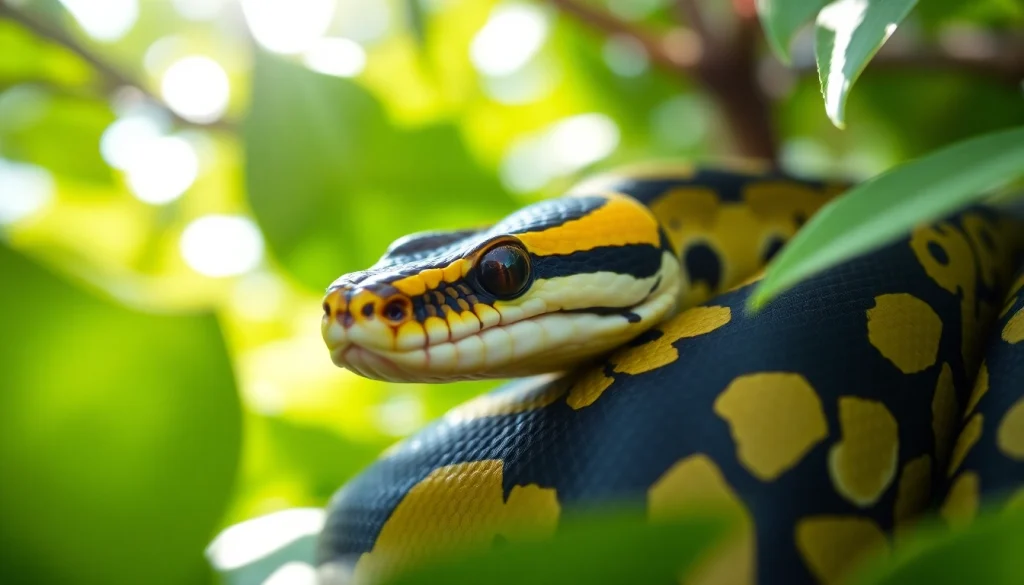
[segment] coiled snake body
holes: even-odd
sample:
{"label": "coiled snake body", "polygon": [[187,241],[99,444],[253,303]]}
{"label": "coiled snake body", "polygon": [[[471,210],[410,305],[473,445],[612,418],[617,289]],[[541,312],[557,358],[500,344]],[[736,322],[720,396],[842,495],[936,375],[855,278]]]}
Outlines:
{"label": "coiled snake body", "polygon": [[990,208],[971,209],[916,231],[903,240],[813,277],[753,315],[743,309],[759,270],[818,208],[842,188],[777,175],[719,170],[677,170],[606,176],[580,185],[565,197],[535,204],[484,230],[419,234],[397,241],[375,267],[337,279],[325,299],[324,335],[336,363],[372,378],[433,381],[568,371],[521,380],[469,402],[395,447],[333,497],[319,552],[325,579],[372,581],[451,547],[517,539],[524,525],[541,534],[555,531],[563,511],[585,504],[629,500],[643,502],[652,518],[666,517],[683,507],[710,503],[733,510],[743,518],[743,531],[706,558],[686,582],[704,584],[837,583],[866,552],[883,550],[925,510],[935,509],[950,523],[970,521],[981,501],[1024,505],[1024,274],[1013,274],[1024,234],[1020,224]]}

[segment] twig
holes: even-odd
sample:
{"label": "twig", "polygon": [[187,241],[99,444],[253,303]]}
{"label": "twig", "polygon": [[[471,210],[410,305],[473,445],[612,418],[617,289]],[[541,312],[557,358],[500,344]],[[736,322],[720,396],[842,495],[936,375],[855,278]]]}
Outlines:
{"label": "twig", "polygon": [[142,83],[109,62],[69,35],[62,29],[26,13],[0,0],[0,19],[7,19],[17,23],[29,30],[37,36],[61,46],[73,53],[90,65],[99,75],[103,91],[111,93],[122,87],[135,87],[150,100],[165,107],[176,123],[188,126],[228,128],[232,126],[222,120],[211,124],[197,124],[179,116],[164,103],[161,98],[152,92]]}

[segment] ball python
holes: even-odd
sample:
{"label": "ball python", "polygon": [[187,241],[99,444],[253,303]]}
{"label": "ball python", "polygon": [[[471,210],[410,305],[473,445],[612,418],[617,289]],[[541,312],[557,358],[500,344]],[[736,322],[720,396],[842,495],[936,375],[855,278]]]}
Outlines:
{"label": "ball python", "polygon": [[637,501],[653,519],[666,518],[688,506],[715,505],[738,513],[743,527],[699,562],[686,584],[838,584],[863,555],[886,552],[929,509],[955,525],[975,517],[980,501],[1024,505],[1024,272],[1013,274],[1024,248],[1024,226],[996,208],[972,207],[808,280],[753,314],[744,306],[765,265],[813,214],[846,187],[745,168],[676,168],[627,169],[586,180],[559,197],[529,205],[487,228],[413,234],[396,241],[373,267],[337,278],[324,297],[322,332],[334,363],[366,377],[395,381],[442,382],[459,379],[525,377],[462,405],[390,450],[332,497],[318,547],[321,578],[326,583],[368,583],[457,546],[490,546],[493,542],[554,533],[566,509],[603,502]]}

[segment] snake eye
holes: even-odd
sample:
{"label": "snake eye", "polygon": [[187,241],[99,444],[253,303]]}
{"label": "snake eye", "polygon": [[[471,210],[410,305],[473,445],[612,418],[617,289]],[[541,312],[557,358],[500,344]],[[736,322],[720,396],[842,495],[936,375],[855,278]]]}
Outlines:
{"label": "snake eye", "polygon": [[519,245],[507,243],[502,243],[490,249],[483,254],[477,265],[477,280],[486,292],[499,299],[510,299],[516,297],[525,290],[530,278],[530,262],[528,253]]}

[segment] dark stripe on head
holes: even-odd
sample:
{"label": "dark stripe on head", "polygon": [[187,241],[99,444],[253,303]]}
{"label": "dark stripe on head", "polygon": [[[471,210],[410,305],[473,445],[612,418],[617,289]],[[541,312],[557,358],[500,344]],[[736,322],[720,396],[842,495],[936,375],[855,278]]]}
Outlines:
{"label": "dark stripe on head", "polygon": [[524,208],[506,218],[489,230],[490,234],[520,234],[528,232],[536,232],[560,226],[566,222],[584,217],[605,205],[609,199],[599,196],[583,197],[561,198],[542,201]]}
{"label": "dark stripe on head", "polygon": [[649,278],[657,274],[661,267],[663,252],[659,247],[647,244],[632,244],[634,245],[601,247],[565,255],[532,257],[534,279],[542,279],[567,276],[577,274],[603,272],[612,272],[631,275],[637,278]]}

